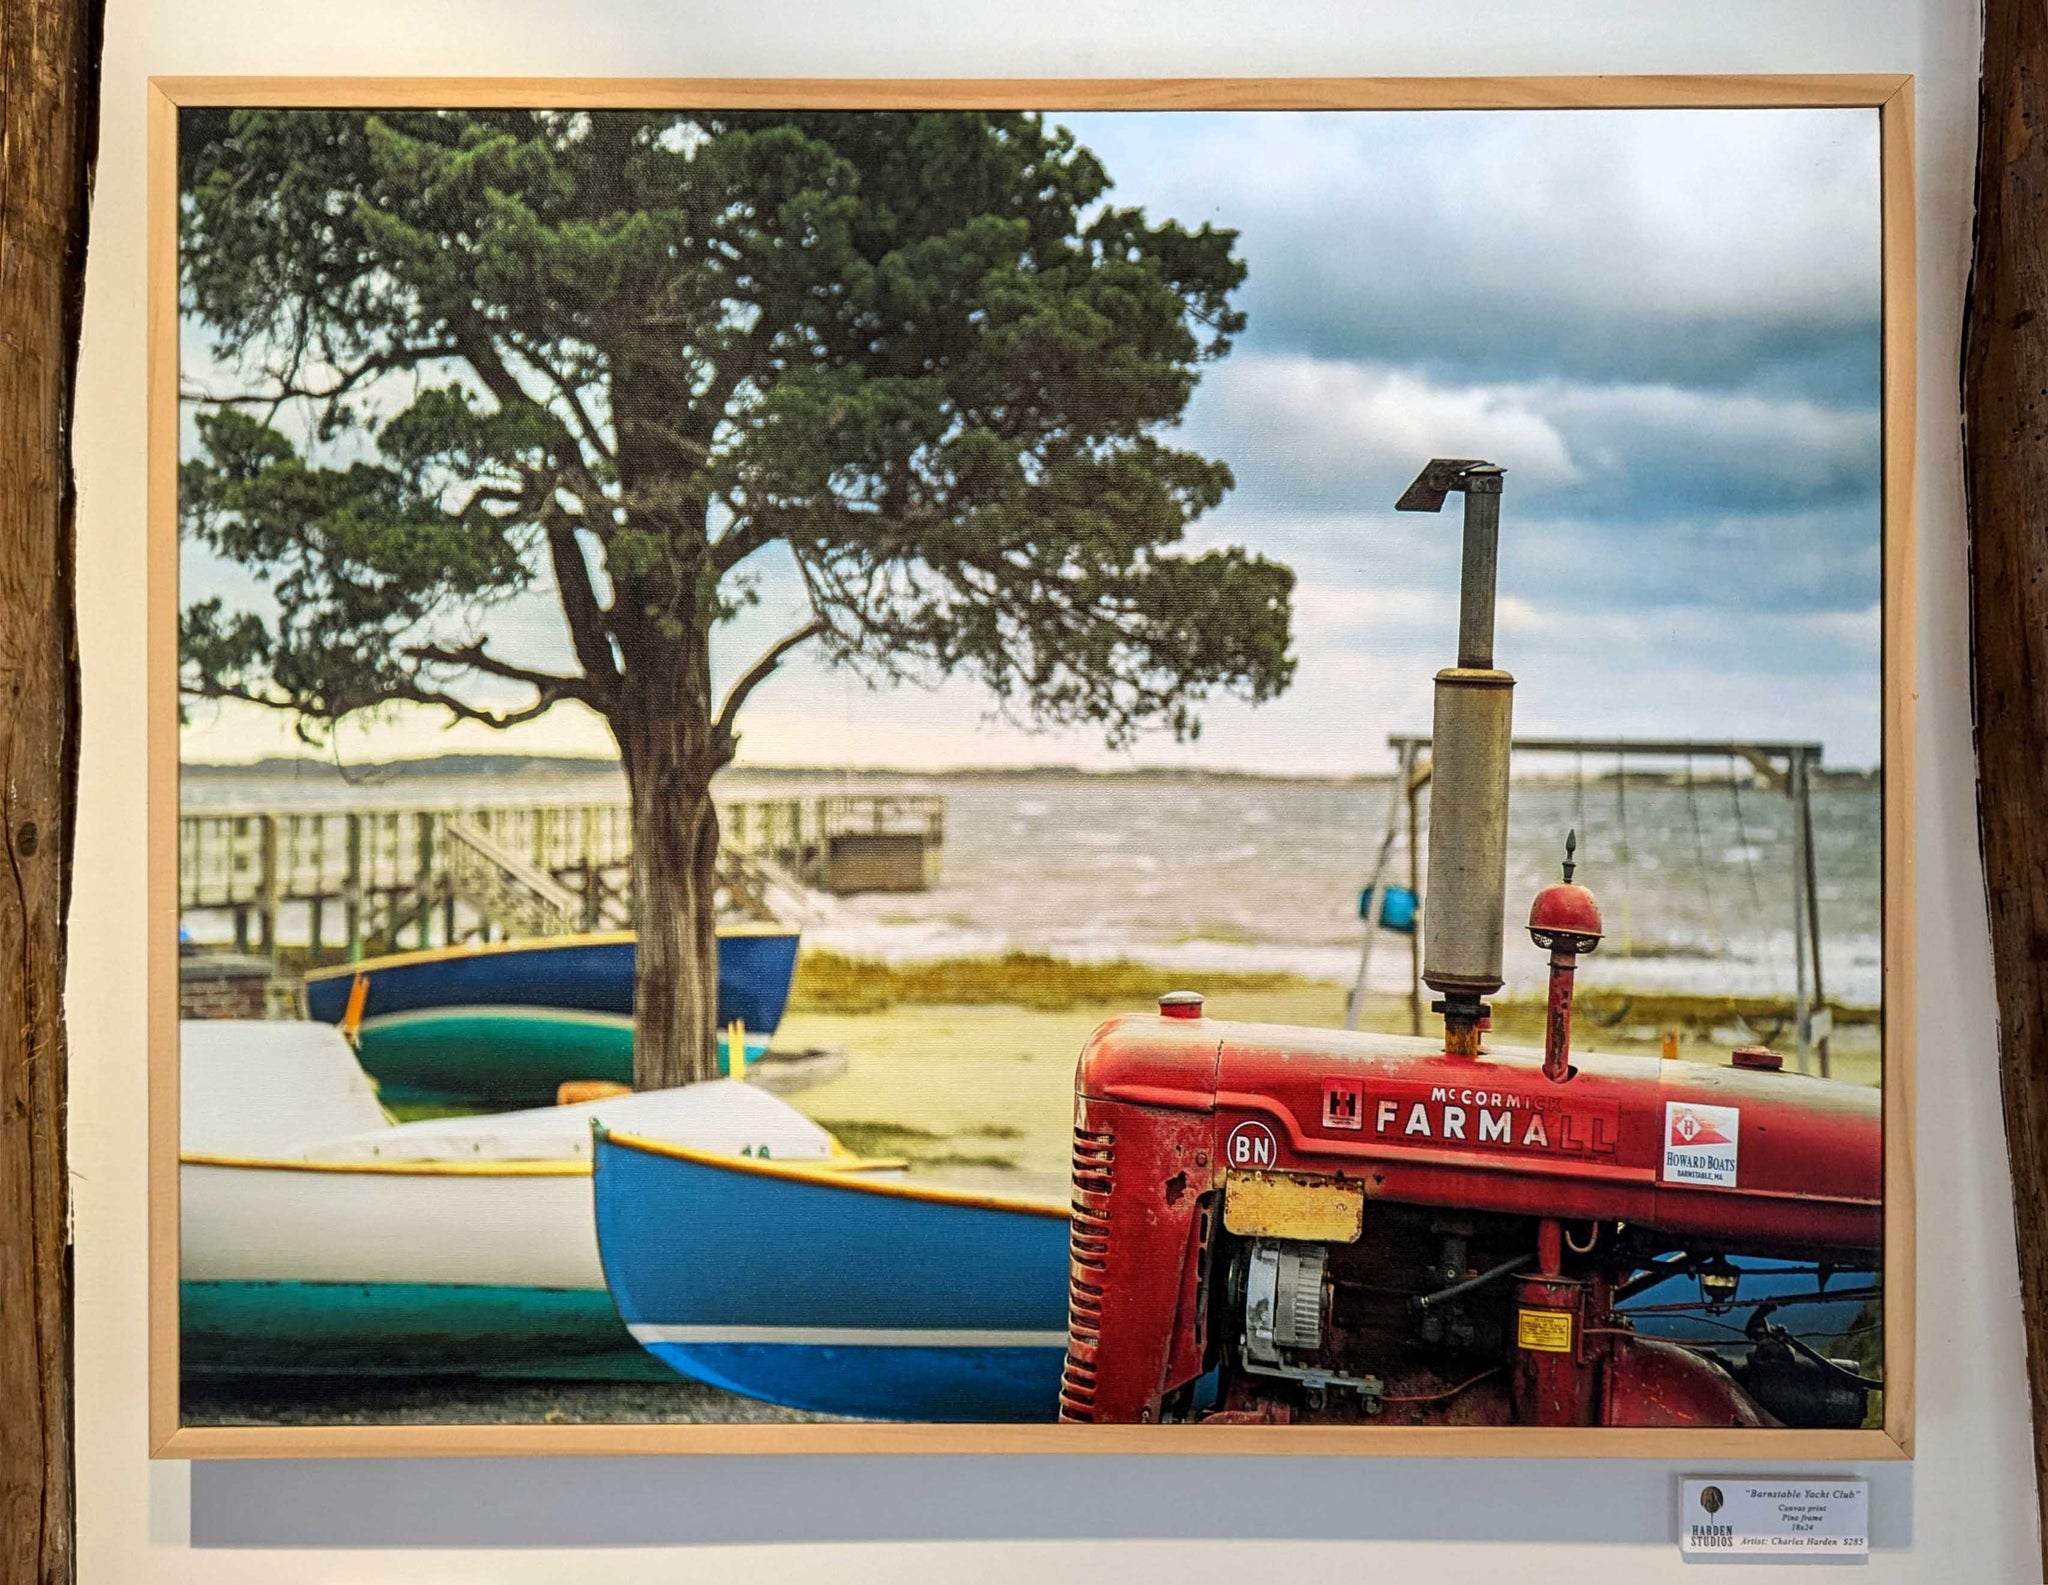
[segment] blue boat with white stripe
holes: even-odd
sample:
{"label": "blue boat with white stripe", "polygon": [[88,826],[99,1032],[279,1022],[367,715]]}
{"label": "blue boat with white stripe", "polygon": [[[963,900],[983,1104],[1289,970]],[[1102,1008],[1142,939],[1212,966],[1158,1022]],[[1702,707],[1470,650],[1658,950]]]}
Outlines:
{"label": "blue boat with white stripe", "polygon": [[599,1250],[611,1296],[633,1337],[680,1374],[753,1398],[805,1410],[866,1418],[951,1422],[1055,1420],[1066,1338],[1068,1207],[1063,1203],[931,1187],[889,1178],[715,1154],[600,1130],[595,1140],[595,1202]]}

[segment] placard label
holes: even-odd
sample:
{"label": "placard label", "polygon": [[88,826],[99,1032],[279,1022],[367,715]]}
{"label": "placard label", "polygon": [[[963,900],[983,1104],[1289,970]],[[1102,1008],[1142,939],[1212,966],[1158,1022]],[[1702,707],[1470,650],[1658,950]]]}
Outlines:
{"label": "placard label", "polygon": [[1517,1317],[1517,1343],[1520,1348],[1533,1351],[1567,1353],[1572,1352],[1573,1312],[1520,1308]]}
{"label": "placard label", "polygon": [[1664,1181],[1731,1188],[1738,1187],[1739,1108],[1673,1101],[1666,1104],[1663,1174]]}
{"label": "placard label", "polygon": [[1862,1556],[1868,1555],[1868,1486],[1865,1480],[1805,1481],[1760,1481],[1731,1477],[1683,1480],[1680,1546],[1684,1555],[1729,1556],[1744,1554]]}

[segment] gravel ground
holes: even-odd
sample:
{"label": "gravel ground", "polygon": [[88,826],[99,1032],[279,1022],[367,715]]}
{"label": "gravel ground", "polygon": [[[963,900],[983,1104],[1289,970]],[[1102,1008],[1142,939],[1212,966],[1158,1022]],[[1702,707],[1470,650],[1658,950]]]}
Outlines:
{"label": "gravel ground", "polygon": [[462,1379],[398,1382],[343,1381],[278,1378],[222,1378],[184,1385],[182,1421],[187,1425],[290,1425],[620,1423],[751,1424],[824,1422],[837,1418],[764,1404],[690,1381],[613,1383]]}

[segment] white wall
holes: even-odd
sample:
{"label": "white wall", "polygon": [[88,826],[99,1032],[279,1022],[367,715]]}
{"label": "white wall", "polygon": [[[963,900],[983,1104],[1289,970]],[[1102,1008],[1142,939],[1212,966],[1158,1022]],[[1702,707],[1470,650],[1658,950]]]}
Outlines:
{"label": "white wall", "polygon": [[90,1585],[137,1582],[606,1581],[718,1574],[748,1580],[1036,1580],[1067,1575],[1186,1581],[1309,1576],[1489,1581],[1675,1580],[1675,1466],[1601,1462],[840,1460],[151,1465],[144,1459],[143,592],[144,81],[154,73],[1117,75],[1905,71],[1918,75],[1921,218],[1920,1407],[1917,1463],[1873,1467],[1873,1580],[2039,1581],[2008,1186],[1996,1091],[1990,969],[1974,830],[1955,379],[1974,139],[1977,8],[1968,0],[1735,0],[1677,5],[1630,0],[1291,0],[1235,6],[1216,0],[909,0],[863,6],[830,0],[432,0],[111,0],[79,429],[85,738],[70,1009],[78,1296],[78,1460],[81,1574]]}

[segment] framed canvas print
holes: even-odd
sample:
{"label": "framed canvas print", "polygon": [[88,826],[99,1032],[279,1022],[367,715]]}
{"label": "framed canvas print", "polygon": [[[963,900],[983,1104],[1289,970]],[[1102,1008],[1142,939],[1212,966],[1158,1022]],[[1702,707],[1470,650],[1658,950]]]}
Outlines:
{"label": "framed canvas print", "polygon": [[535,1451],[1271,1451],[1875,1458],[1911,1451],[1911,83],[1827,78],[926,83],[172,79],[152,85],[152,1427],[167,1456]]}

